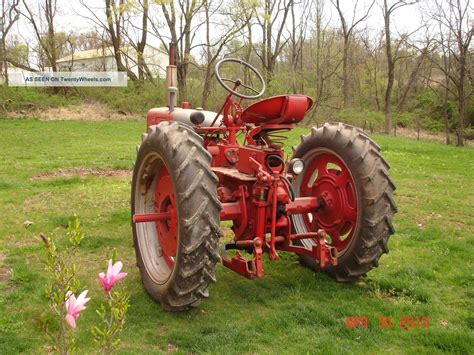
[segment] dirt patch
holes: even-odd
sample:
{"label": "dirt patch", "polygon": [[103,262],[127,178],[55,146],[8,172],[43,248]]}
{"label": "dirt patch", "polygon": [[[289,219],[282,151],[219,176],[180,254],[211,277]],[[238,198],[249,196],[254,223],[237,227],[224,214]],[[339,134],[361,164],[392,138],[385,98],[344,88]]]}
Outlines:
{"label": "dirt patch", "polygon": [[30,178],[33,180],[46,180],[58,178],[84,177],[90,176],[105,177],[131,178],[131,170],[120,169],[104,170],[85,168],[71,168],[69,169],[60,169],[48,172],[39,173]]}
{"label": "dirt patch", "polygon": [[398,304],[422,304],[427,303],[427,299],[423,295],[419,294],[412,290],[404,289],[399,288],[388,285],[382,285],[376,282],[368,280],[370,281],[364,281],[366,288],[368,285],[368,291],[373,297],[386,300],[390,300]]}
{"label": "dirt patch", "polygon": [[[398,127],[396,132],[397,136],[406,137],[410,138],[415,139],[426,140],[435,141],[439,143],[445,143],[445,137],[444,133],[435,133],[427,131],[422,131],[422,130],[418,133],[416,129],[410,128],[406,128]],[[465,145],[469,146],[474,147],[474,141],[465,140]],[[456,139],[454,135],[450,135],[451,143],[452,144],[456,142]]]}
{"label": "dirt patch", "polygon": [[10,279],[10,271],[4,263],[5,256],[4,255],[0,253],[0,283],[7,283]]}
{"label": "dirt patch", "polygon": [[11,112],[7,113],[7,118],[34,118],[47,121],[54,120],[82,120],[93,121],[116,120],[136,120],[143,119],[143,116],[122,111],[114,111],[99,103],[84,103],[82,104],[66,107],[45,108],[16,112]]}
{"label": "dirt patch", "polygon": [[165,352],[167,354],[172,354],[176,352],[177,351],[177,347],[173,344],[172,343],[168,343],[167,348]]}

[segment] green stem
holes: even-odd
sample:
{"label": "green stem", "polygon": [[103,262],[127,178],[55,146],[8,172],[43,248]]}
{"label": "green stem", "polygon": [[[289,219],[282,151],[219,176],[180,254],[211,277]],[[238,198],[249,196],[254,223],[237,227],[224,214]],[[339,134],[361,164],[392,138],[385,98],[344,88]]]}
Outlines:
{"label": "green stem", "polygon": [[109,319],[107,322],[108,332],[107,330],[106,337],[103,352],[103,354],[110,354],[111,352],[111,344],[113,336],[112,330],[113,322],[113,311],[112,313],[113,304],[112,306],[113,301],[113,297],[111,291],[107,291],[107,298],[109,309],[110,314]]}

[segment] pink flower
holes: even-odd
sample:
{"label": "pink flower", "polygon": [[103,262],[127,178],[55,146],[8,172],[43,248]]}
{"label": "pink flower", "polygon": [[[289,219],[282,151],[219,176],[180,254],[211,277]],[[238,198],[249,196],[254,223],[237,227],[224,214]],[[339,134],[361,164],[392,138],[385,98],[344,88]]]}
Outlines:
{"label": "pink flower", "polygon": [[86,297],[88,290],[86,290],[81,293],[77,299],[76,299],[74,294],[70,291],[67,292],[66,297],[67,297],[66,302],[66,306],[67,314],[65,319],[70,327],[74,329],[77,327],[75,322],[78,318],[79,312],[85,309],[85,304],[91,299]]}
{"label": "pink flower", "polygon": [[119,261],[112,265],[112,260],[109,260],[108,269],[106,275],[102,272],[98,274],[99,281],[106,292],[110,291],[115,283],[120,280],[126,277],[127,273],[120,272],[123,266],[123,262]]}

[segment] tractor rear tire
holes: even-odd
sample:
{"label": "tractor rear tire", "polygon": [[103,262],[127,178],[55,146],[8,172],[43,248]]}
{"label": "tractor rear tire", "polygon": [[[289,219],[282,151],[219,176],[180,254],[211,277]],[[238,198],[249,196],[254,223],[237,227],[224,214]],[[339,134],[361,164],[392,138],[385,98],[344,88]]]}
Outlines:
{"label": "tractor rear tire", "polygon": [[[355,280],[377,266],[381,255],[388,252],[388,238],[395,232],[392,223],[393,215],[398,211],[391,195],[396,188],[388,173],[390,167],[380,154],[380,147],[369,138],[362,130],[342,123],[334,124],[326,123],[322,128],[311,128],[311,133],[301,137],[301,142],[294,150],[292,158],[299,158],[305,161],[305,170],[292,181],[296,196],[325,196],[323,209],[312,214],[304,215],[296,215],[292,217],[294,233],[315,232],[319,228],[332,230],[333,236],[328,237],[328,244],[335,246],[338,252],[337,266],[326,266],[323,270],[340,282],[347,282]],[[300,256],[302,263],[315,270],[320,270],[318,262],[307,256]],[[295,244],[310,248],[316,243],[313,239],[295,241]],[[311,175],[308,180],[305,174]],[[312,172],[311,167],[318,172]]]}
{"label": "tractor rear tire", "polygon": [[217,178],[210,168],[211,155],[202,147],[202,138],[190,128],[176,122],[162,122],[157,125],[149,127],[148,133],[142,135],[142,143],[138,150],[132,181],[131,206],[132,215],[162,212],[174,212],[176,217],[165,221],[137,223],[132,222],[133,238],[137,261],[145,289],[155,301],[161,304],[164,309],[171,311],[183,311],[198,305],[202,298],[208,297],[208,285],[215,281],[215,266],[218,260],[218,242],[222,233],[220,227],[220,211],[222,207],[217,197]]}

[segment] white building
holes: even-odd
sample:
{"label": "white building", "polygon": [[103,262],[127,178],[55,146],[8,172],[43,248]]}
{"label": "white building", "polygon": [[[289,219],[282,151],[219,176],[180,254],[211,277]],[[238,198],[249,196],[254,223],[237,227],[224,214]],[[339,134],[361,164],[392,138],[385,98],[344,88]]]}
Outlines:
{"label": "white building", "polygon": [[[84,72],[97,71],[117,71],[117,67],[113,49],[113,47],[103,47],[105,48],[93,49],[74,53],[58,60],[57,61],[58,71],[80,71]],[[160,50],[151,46],[147,45],[144,51],[144,60],[153,75],[164,79],[166,75],[166,68],[169,60],[167,54]],[[138,76],[137,58],[137,54],[134,48],[130,47],[124,47],[122,57],[123,64]]]}

